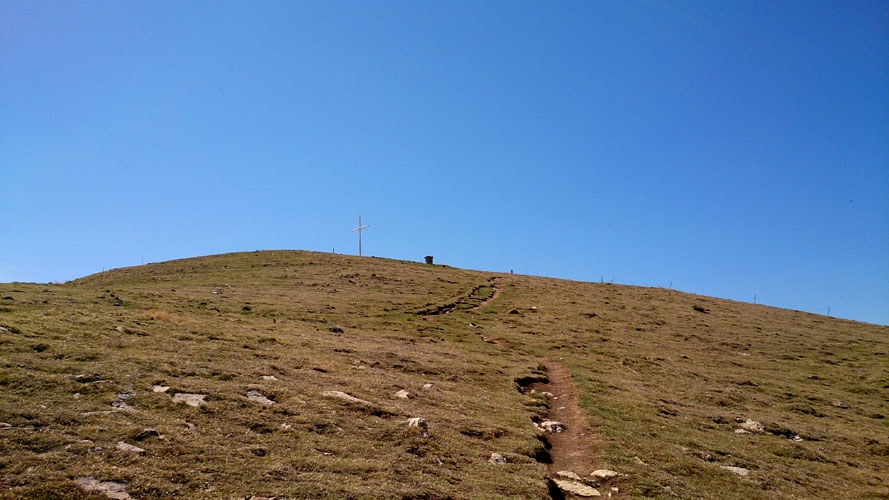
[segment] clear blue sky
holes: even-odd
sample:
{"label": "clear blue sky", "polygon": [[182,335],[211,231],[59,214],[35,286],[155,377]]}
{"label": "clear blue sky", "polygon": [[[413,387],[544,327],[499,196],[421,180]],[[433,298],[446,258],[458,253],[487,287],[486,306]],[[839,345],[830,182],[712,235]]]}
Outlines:
{"label": "clear blue sky", "polygon": [[110,268],[230,251],[289,248],[357,254],[356,218],[364,216],[364,255],[421,261],[426,254],[455,267],[661,287],[820,313],[889,325],[889,2],[883,1],[468,1],[115,1],[53,2],[0,0],[0,281],[64,281]]}

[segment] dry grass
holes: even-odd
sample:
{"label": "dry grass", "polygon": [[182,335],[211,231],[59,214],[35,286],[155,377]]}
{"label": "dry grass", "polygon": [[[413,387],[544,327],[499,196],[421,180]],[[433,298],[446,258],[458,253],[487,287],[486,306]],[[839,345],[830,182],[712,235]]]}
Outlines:
{"label": "dry grass", "polygon": [[[654,289],[497,274],[503,293],[481,310],[464,300],[452,312],[427,320],[419,312],[457,302],[479,286],[473,302],[491,297],[490,274],[407,262],[312,253],[276,251],[221,255],[115,270],[62,285],[0,284],[0,498],[105,498],[81,491],[72,480],[83,476],[124,483],[133,498],[244,498],[252,495],[297,498],[548,498],[546,466],[534,460],[541,445],[529,420],[539,409],[515,389],[515,378],[534,374],[539,356],[562,360],[571,371],[594,432],[599,466],[621,471],[619,498],[887,498],[889,486],[889,407],[889,328]],[[207,406],[194,407],[172,402],[174,393],[205,393]],[[762,421],[766,432],[736,434],[740,420]],[[323,391],[342,391],[370,403],[356,404],[322,396]],[[411,417],[426,418],[433,440],[404,423]],[[482,341],[477,332],[508,340],[511,350]],[[268,406],[247,399],[248,391],[258,391],[275,402]],[[505,455],[511,463],[497,467],[486,461],[493,451]],[[144,448],[144,455],[119,450],[118,441]],[[720,465],[745,467],[751,474],[742,478]],[[411,394],[407,400],[393,396],[402,388]]]}

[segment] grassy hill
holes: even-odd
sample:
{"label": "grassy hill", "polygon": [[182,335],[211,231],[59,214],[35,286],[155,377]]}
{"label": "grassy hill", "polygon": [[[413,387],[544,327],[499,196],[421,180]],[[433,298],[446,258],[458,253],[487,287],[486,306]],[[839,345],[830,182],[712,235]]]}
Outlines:
{"label": "grassy hill", "polygon": [[[591,484],[594,469],[611,469],[620,475],[593,483],[603,496],[615,498],[889,498],[889,328],[660,289],[471,271],[409,262],[295,251],[266,251],[201,257],[109,271],[61,285],[0,283],[0,498],[233,498],[540,499],[572,497],[555,486],[559,471],[570,470]],[[533,423],[561,419],[568,427],[561,433],[543,432]]]}

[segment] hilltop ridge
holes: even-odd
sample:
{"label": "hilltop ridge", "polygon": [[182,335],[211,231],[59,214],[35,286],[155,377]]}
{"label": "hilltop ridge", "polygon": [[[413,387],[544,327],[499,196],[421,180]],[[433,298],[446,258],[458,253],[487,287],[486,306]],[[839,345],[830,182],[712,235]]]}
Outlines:
{"label": "hilltop ridge", "polygon": [[[561,469],[569,468],[605,496],[620,498],[791,498],[880,497],[889,493],[887,416],[889,395],[889,328],[669,290],[474,271],[402,261],[299,251],[262,251],[199,257],[106,271],[60,285],[0,284],[0,474],[1,498],[108,498],[98,485],[109,483],[131,498],[571,498],[557,486]],[[558,416],[570,422],[564,433],[550,433],[539,425]],[[616,470],[616,478],[592,478],[596,469]]]}

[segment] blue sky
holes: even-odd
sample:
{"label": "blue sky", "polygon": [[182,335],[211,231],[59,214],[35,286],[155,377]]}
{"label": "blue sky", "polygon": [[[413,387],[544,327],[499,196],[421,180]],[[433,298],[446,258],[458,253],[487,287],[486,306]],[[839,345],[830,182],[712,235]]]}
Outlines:
{"label": "blue sky", "polygon": [[889,325],[889,3],[881,1],[680,2],[676,1],[492,2],[341,1],[295,2],[160,1],[0,2],[0,281],[65,281],[109,268],[231,251],[289,248],[357,254],[356,218],[364,216],[363,254],[420,261],[426,254],[455,267],[662,287],[825,314]]}

